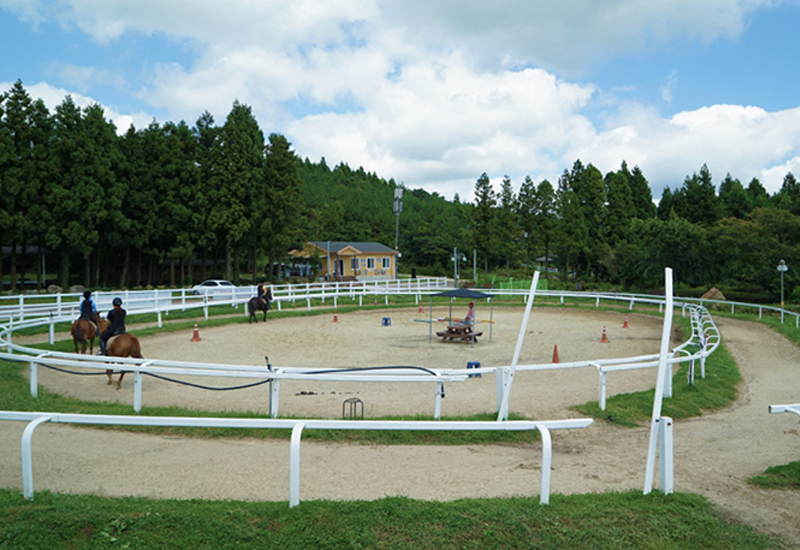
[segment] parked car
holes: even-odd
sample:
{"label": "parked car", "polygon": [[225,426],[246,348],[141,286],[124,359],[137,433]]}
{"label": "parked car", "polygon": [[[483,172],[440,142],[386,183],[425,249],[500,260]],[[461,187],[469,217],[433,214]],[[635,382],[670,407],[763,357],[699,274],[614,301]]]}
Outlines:
{"label": "parked car", "polygon": [[210,279],[192,287],[192,293],[196,295],[213,296],[232,296],[234,293],[236,288],[234,284],[226,280],[216,279]]}

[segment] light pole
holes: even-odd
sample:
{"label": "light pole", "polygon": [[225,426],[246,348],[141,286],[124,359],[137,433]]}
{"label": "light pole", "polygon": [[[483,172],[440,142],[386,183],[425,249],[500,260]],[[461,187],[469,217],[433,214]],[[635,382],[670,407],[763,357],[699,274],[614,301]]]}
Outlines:
{"label": "light pole", "polygon": [[397,264],[399,257],[399,218],[402,211],[402,202],[403,188],[397,187],[394,191],[394,203],[393,208],[396,218],[396,231],[395,252],[396,250],[394,265],[395,263],[395,273],[394,278],[397,279],[397,272],[398,274]]}
{"label": "light pole", "polygon": [[783,323],[784,294],[784,273],[788,270],[788,266],[786,264],[785,260],[780,260],[779,264],[776,269],[780,272],[781,280],[781,303],[780,301],[781,309],[781,319]]}

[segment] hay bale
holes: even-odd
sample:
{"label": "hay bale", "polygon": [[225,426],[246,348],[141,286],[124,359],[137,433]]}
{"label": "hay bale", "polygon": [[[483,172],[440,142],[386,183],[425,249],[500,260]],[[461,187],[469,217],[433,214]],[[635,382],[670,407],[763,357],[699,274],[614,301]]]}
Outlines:
{"label": "hay bale", "polygon": [[716,288],[713,287],[700,297],[704,300],[716,300],[725,301],[726,299],[722,292]]}

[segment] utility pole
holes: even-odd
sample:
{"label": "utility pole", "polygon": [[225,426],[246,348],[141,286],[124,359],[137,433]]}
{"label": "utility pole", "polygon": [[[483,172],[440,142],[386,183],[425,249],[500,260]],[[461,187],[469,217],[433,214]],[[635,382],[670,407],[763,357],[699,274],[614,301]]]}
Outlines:
{"label": "utility pole", "polygon": [[394,278],[397,279],[398,273],[397,265],[399,258],[399,218],[402,211],[402,203],[403,187],[396,187],[394,191],[394,203],[393,208],[396,218],[396,222],[395,259],[394,263],[395,271]]}

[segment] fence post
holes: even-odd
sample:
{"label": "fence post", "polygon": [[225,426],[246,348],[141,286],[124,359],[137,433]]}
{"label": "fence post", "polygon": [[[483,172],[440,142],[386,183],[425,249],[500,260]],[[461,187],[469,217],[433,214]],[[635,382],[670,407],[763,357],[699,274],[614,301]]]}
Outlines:
{"label": "fence post", "polygon": [[540,505],[545,505],[549,504],[549,500],[552,460],[552,441],[549,429],[545,426],[539,424],[538,428],[542,437],[542,466],[540,494]]}
{"label": "fence post", "polygon": [[290,482],[290,486],[289,490],[290,494],[289,502],[290,508],[298,505],[300,497],[300,445],[302,432],[305,426],[305,422],[298,422],[294,427],[292,431],[290,447],[290,470],[289,474]]}
{"label": "fence post", "polygon": [[444,396],[444,386],[442,382],[436,382],[435,403],[434,419],[438,420],[441,418],[441,407],[442,399]]}
{"label": "fence post", "polygon": [[134,409],[137,413],[141,411],[142,399],[142,376],[141,371],[137,370],[134,374]]}
{"label": "fence post", "polygon": [[37,363],[32,361],[30,364],[30,371],[29,375],[30,381],[30,391],[31,397],[36,398],[38,397],[38,367]]}
{"label": "fence post", "polygon": [[673,493],[674,487],[673,432],[673,419],[670,417],[661,417],[659,426],[660,436],[660,440],[659,459],[660,457],[659,484],[661,489],[665,494],[669,494]]}
{"label": "fence post", "polygon": [[33,500],[33,495],[32,458],[31,443],[33,432],[38,425],[51,420],[51,416],[42,416],[28,423],[23,433],[21,444],[22,476],[23,480],[23,497],[27,500]]}

